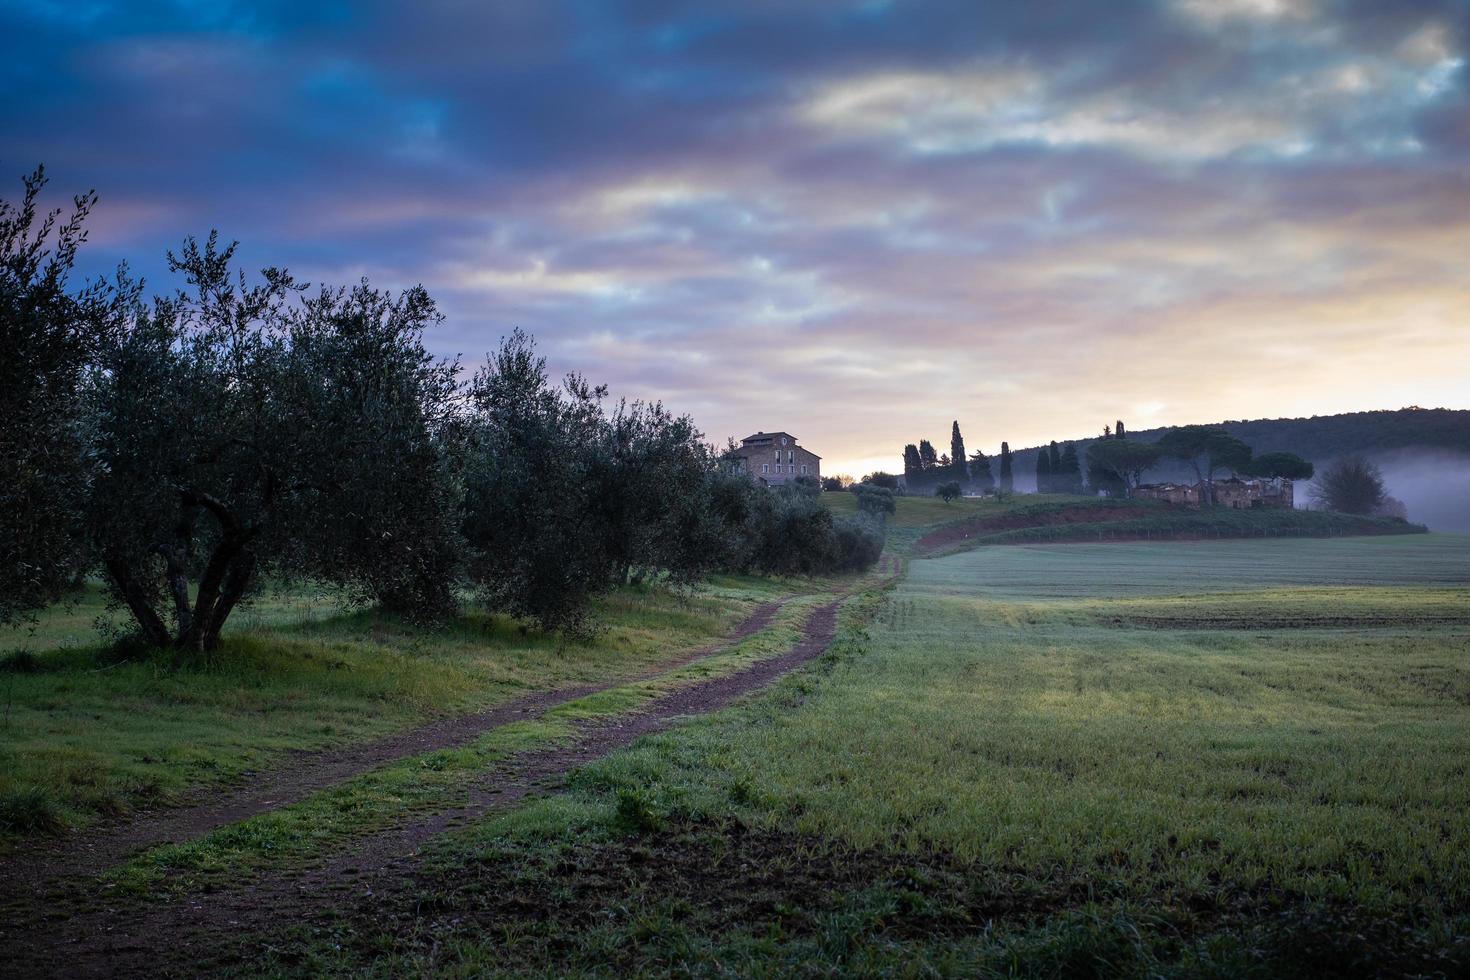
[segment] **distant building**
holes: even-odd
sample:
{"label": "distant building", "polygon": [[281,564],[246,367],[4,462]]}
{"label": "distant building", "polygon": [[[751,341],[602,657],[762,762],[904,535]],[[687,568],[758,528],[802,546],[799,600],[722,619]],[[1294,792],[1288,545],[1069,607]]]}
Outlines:
{"label": "distant building", "polygon": [[[1235,476],[1224,480],[1213,481],[1214,498],[1217,506],[1239,509],[1263,508],[1278,508],[1289,509],[1294,506],[1294,482],[1285,478],[1241,480]],[[1203,498],[1203,484],[1160,483],[1140,485],[1134,489],[1133,496],[1137,499],[1159,500],[1180,506],[1199,507]]]}
{"label": "distant building", "polygon": [[1134,488],[1132,496],[1136,499],[1158,500],[1177,505],[1199,507],[1199,492],[1195,485],[1168,483],[1142,484]]}
{"label": "distant building", "polygon": [[766,486],[780,486],[796,478],[805,477],[820,480],[820,456],[796,445],[797,439],[787,432],[758,432],[743,439],[738,450],[727,458],[737,469],[750,475],[753,479]]}

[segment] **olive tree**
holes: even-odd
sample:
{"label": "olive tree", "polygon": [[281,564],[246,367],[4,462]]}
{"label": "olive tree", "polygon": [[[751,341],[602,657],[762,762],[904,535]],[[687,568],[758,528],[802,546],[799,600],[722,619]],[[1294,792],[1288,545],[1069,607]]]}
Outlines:
{"label": "olive tree", "polygon": [[470,575],[479,597],[491,609],[532,620],[544,628],[580,631],[585,625],[588,600],[608,588],[616,558],[595,515],[597,447],[602,441],[603,416],[597,401],[606,393],[573,376],[561,389],[549,382],[544,358],[539,357],[530,338],[517,330],[471,381],[465,445],[463,534],[468,546]]}
{"label": "olive tree", "polygon": [[419,290],[392,300],[364,285],[352,291],[323,290],[314,297],[285,270],[268,268],[255,283],[231,268],[235,245],[222,247],[213,233],[202,246],[192,238],[168,257],[170,270],[184,278],[187,288],[138,307],[116,340],[101,351],[87,387],[87,452],[97,463],[85,526],[115,598],[130,610],[146,640],[195,652],[213,649],[230,614],[266,574],[315,576],[385,594],[415,578],[413,551],[435,517],[422,517],[439,492],[425,485],[444,472],[428,455],[434,451],[433,426],[452,394],[452,367],[429,362],[417,338],[434,310]]}
{"label": "olive tree", "polygon": [[74,291],[68,282],[79,250],[86,240],[85,222],[96,199],[91,193],[74,198],[69,216],[58,224],[62,211],[40,214],[37,201],[47,179],[40,168],[23,180],[23,195],[18,205],[0,199],[0,491],[0,623],[7,623],[57,599],[84,568],[78,518],[88,482],[88,464],[81,448],[81,379],[103,339],[115,328],[134,290],[124,280],[114,285],[95,283]]}
{"label": "olive tree", "polygon": [[350,289],[324,290],[306,301],[288,325],[289,354],[278,398],[289,402],[298,416],[309,421],[298,434],[297,450],[314,466],[313,482],[334,501],[291,538],[293,569],[348,586],[385,608],[417,618],[436,618],[454,610],[460,557],[457,469],[459,428],[457,362],[433,357],[424,346],[423,331],[442,319],[429,295],[419,286],[394,296],[362,282]]}

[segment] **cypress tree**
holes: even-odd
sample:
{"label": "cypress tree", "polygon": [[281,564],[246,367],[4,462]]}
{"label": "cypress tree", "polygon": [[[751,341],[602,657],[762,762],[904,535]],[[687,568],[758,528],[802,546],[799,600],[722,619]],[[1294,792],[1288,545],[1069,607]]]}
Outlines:
{"label": "cypress tree", "polygon": [[907,444],[903,449],[904,472],[906,483],[911,486],[917,484],[922,478],[922,464],[917,446],[913,444]]}
{"label": "cypress tree", "polygon": [[1002,491],[1011,493],[1014,484],[1011,453],[1007,442],[1003,441],[1001,445],[999,484]]}
{"label": "cypress tree", "polygon": [[1120,439],[1126,438],[1126,433],[1123,421],[1121,420],[1117,420],[1115,428],[1115,438]]}
{"label": "cypress tree", "polygon": [[969,470],[972,481],[977,488],[983,491],[994,489],[995,481],[990,462],[983,451],[977,449],[970,457]]}
{"label": "cypress tree", "polygon": [[1049,452],[1043,447],[1037,451],[1036,462],[1036,485],[1038,493],[1049,493],[1052,489],[1052,471]]}
{"label": "cypress tree", "polygon": [[1064,491],[1069,493],[1080,494],[1084,491],[1079,456],[1074,443],[1068,443],[1061,456],[1061,471],[1060,482]]}
{"label": "cypress tree", "polygon": [[957,420],[952,423],[950,458],[953,478],[963,484],[969,481],[969,474],[966,462],[966,453],[964,444]]}
{"label": "cypress tree", "polygon": [[1057,442],[1053,440],[1049,445],[1049,467],[1051,475],[1051,481],[1049,487],[1049,492],[1062,492],[1064,488],[1062,476],[1063,472],[1060,449]]}
{"label": "cypress tree", "polygon": [[938,461],[936,452],[930,440],[921,440],[919,444],[919,455],[924,475],[931,477],[937,475],[934,471],[937,467]]}

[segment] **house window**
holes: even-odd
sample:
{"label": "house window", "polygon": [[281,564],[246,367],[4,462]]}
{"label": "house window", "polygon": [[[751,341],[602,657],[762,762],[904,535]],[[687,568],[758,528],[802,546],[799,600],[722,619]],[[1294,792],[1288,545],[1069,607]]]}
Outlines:
{"label": "house window", "polygon": [[807,473],[807,464],[801,464],[801,473],[804,477]]}
{"label": "house window", "polygon": [[769,474],[769,464],[764,464],[763,462],[762,467],[762,474]]}
{"label": "house window", "polygon": [[782,465],[778,462],[775,467],[776,474],[780,474],[782,471]]}

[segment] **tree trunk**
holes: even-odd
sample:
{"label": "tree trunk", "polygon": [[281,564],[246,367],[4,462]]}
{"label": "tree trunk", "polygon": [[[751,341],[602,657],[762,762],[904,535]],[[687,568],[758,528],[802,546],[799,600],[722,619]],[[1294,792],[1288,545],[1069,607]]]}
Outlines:
{"label": "tree trunk", "polygon": [[200,583],[189,631],[180,630],[177,646],[197,653],[215,649],[224,622],[241,597],[253,574],[256,560],[246,547],[254,532],[229,530],[211,555]]}
{"label": "tree trunk", "polygon": [[150,603],[146,594],[133,576],[128,564],[117,557],[104,559],[104,567],[116,590],[131,613],[145,639],[154,646],[167,646],[170,640],[169,631]]}
{"label": "tree trunk", "polygon": [[253,576],[256,565],[255,555],[247,550],[243,550],[232,563],[230,571],[221,590],[208,626],[202,637],[204,650],[214,650],[218,645],[220,632],[231,611],[243,596]]}

